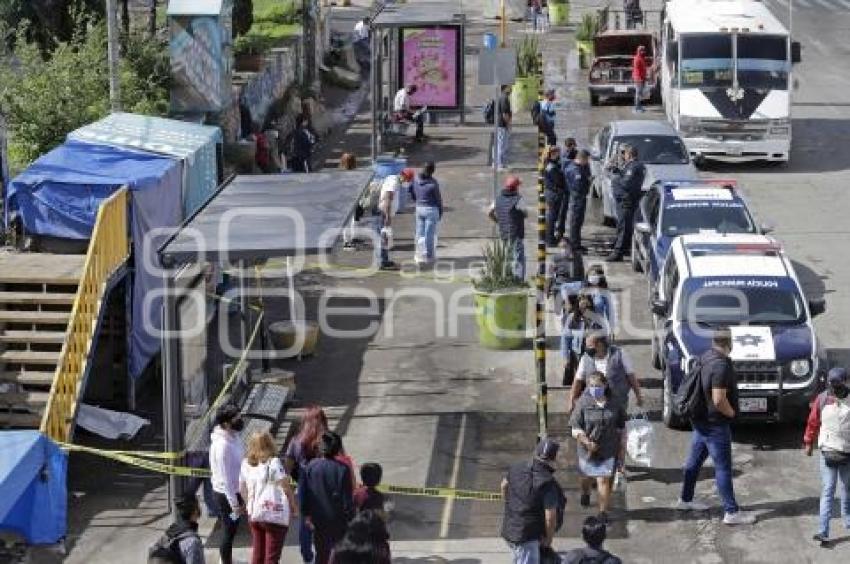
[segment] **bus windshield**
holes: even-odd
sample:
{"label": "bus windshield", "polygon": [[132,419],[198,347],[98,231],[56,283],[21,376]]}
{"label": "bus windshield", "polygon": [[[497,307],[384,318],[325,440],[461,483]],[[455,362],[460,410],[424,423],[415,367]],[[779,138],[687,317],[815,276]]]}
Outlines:
{"label": "bus windshield", "polygon": [[728,34],[716,34],[714,35],[691,35],[683,36],[680,42],[681,46],[681,88],[718,87],[727,88],[731,86],[733,77],[732,36]]}
{"label": "bus windshield", "polygon": [[788,74],[789,66],[787,52],[787,38],[781,36],[737,35],[737,57],[738,81],[741,88],[786,90],[788,85]]}

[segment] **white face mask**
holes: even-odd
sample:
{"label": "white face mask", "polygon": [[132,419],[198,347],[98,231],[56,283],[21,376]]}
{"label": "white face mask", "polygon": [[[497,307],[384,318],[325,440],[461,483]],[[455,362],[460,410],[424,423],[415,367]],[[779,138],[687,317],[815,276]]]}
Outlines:
{"label": "white face mask", "polygon": [[600,282],[600,276],[596,275],[592,275],[588,276],[588,283],[592,285],[598,285]]}

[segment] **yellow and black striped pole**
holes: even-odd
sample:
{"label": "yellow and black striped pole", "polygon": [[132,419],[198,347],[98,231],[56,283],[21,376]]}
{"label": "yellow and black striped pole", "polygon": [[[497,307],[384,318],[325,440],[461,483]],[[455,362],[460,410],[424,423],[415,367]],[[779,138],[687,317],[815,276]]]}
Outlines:
{"label": "yellow and black striped pole", "polygon": [[[546,339],[545,316],[546,258],[546,208],[544,174],[546,163],[546,139],[543,133],[538,129],[538,216],[537,231],[538,235],[537,256],[536,299],[536,330],[534,342],[534,346],[537,392],[537,407],[539,439],[545,439],[548,434],[548,409],[547,402],[548,390],[546,380]],[[542,52],[537,52],[538,98],[542,103],[543,97],[543,67]]]}

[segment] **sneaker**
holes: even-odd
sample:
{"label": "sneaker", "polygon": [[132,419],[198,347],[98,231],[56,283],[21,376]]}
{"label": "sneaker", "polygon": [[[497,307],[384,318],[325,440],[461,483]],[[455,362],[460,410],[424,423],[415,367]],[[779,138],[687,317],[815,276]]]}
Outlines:
{"label": "sneaker", "polygon": [[827,548],[830,546],[828,536],[822,533],[818,533],[813,535],[812,539],[817,542],[818,542],[821,548]]}
{"label": "sneaker", "polygon": [[746,525],[756,523],[756,516],[754,513],[743,511],[739,511],[734,513],[725,513],[723,519],[723,523],[727,525]]}
{"label": "sneaker", "polygon": [[680,499],[674,504],[674,509],[681,511],[706,511],[710,509],[709,505],[705,503],[694,500],[687,502]]}
{"label": "sneaker", "polygon": [[506,165],[502,165],[497,168],[498,172],[510,172],[511,170],[511,168],[510,167]]}
{"label": "sneaker", "polygon": [[387,271],[398,270],[399,268],[398,264],[393,261],[389,261],[380,265],[379,269],[382,270]]}
{"label": "sneaker", "polygon": [[588,493],[582,493],[580,497],[580,505],[583,507],[589,507],[590,505],[590,494]]}

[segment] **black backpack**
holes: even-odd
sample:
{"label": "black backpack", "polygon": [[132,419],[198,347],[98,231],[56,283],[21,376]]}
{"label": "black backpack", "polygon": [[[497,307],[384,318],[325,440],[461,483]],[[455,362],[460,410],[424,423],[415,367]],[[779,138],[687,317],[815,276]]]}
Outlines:
{"label": "black backpack", "polygon": [[185,560],[180,550],[179,543],[184,539],[198,535],[193,531],[184,531],[173,537],[167,534],[163,534],[155,544],[151,546],[148,552],[148,564],[185,564]]}
{"label": "black backpack", "polygon": [[491,98],[483,109],[483,115],[484,119],[487,124],[494,124],[495,118],[495,102]]}
{"label": "black backpack", "polygon": [[532,106],[530,111],[531,115],[531,120],[534,125],[539,125],[541,116],[542,109],[540,101],[538,99]]}
{"label": "black backpack", "polygon": [[681,382],[673,400],[673,409],[680,416],[686,419],[693,419],[705,415],[707,408],[702,382],[702,372],[704,365],[701,356],[696,358],[694,363]]}

